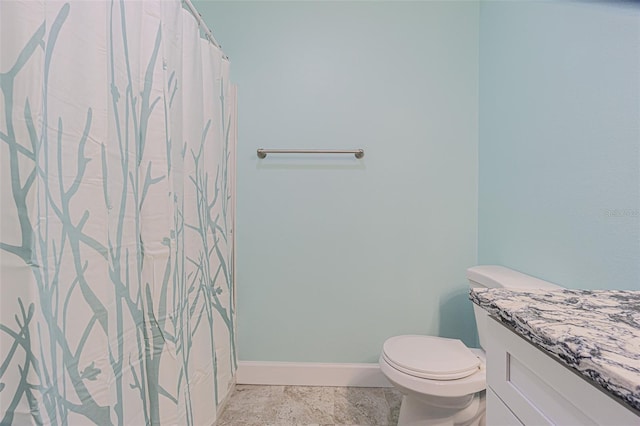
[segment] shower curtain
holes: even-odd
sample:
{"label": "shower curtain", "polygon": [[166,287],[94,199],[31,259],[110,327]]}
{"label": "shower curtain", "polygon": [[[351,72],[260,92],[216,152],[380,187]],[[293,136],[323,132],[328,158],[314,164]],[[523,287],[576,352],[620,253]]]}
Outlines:
{"label": "shower curtain", "polygon": [[229,63],[221,50],[203,37],[195,19],[178,0],[156,1],[1,1],[0,8],[0,424],[211,425],[216,419],[216,405],[226,397],[236,368],[233,258],[234,172],[236,129],[236,91],[229,81]]}

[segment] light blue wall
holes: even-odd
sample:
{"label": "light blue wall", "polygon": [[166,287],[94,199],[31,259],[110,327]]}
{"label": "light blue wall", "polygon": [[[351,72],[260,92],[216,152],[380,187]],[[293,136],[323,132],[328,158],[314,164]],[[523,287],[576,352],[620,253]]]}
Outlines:
{"label": "light blue wall", "polygon": [[479,262],[506,265],[569,287],[640,289],[640,154],[640,5],[636,2],[482,2],[480,16]]}
{"label": "light blue wall", "polygon": [[[477,263],[478,5],[474,2],[199,2],[195,4],[231,59],[233,79],[239,86],[239,126],[237,234],[239,359],[269,361],[376,362],[384,339],[403,332],[462,337],[469,344],[476,343],[472,310],[467,298],[466,267]],[[351,157],[296,157],[272,156],[259,161],[254,152],[259,148],[365,148],[365,158],[359,162]]]}

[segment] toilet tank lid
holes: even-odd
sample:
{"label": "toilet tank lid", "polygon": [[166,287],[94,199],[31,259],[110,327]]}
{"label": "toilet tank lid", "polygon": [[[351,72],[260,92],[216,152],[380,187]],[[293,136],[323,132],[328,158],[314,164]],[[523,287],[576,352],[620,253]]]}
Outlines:
{"label": "toilet tank lid", "polygon": [[469,281],[476,283],[484,287],[491,288],[499,288],[503,287],[508,288],[525,289],[538,288],[542,289],[547,288],[554,288],[558,289],[563,288],[557,285],[505,267],[496,265],[479,265],[467,269],[467,277]]}

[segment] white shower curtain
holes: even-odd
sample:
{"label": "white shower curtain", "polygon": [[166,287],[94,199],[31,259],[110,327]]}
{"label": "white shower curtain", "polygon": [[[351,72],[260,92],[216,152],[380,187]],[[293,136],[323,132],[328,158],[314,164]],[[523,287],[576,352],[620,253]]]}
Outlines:
{"label": "white shower curtain", "polygon": [[0,424],[213,425],[217,406],[228,393],[236,367],[233,260],[234,174],[236,127],[236,91],[229,81],[229,63],[220,49],[202,37],[195,18],[177,1],[1,1],[0,6]]}

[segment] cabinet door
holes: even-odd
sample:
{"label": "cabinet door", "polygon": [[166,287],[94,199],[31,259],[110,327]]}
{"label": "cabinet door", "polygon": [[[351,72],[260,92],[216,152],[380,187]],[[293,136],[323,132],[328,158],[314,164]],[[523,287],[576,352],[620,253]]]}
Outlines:
{"label": "cabinet door", "polygon": [[487,405],[486,424],[492,426],[522,426],[522,424],[514,414],[509,409],[497,396],[492,389],[488,387],[486,391]]}

